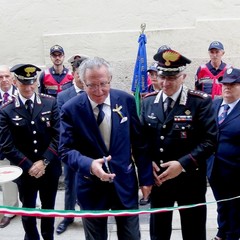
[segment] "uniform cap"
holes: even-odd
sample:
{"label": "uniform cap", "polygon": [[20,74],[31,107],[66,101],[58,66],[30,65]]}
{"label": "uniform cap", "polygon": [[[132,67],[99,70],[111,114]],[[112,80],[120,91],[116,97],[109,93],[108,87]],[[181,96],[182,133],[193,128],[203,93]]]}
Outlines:
{"label": "uniform cap", "polygon": [[209,46],[208,51],[210,51],[212,49],[224,50],[224,47],[222,43],[218,41],[213,41]]}
{"label": "uniform cap", "polygon": [[147,72],[151,71],[158,72],[157,66],[158,68],[158,64],[159,63],[155,62],[151,64],[148,69]]}
{"label": "uniform cap", "polygon": [[30,64],[18,64],[14,66],[9,70],[12,72],[13,72],[18,80],[25,85],[30,85],[34,83],[37,79],[37,71],[41,71],[41,69],[34,65]]}
{"label": "uniform cap", "polygon": [[225,72],[223,76],[218,79],[219,82],[222,83],[240,83],[240,69],[234,68],[228,68]]}
{"label": "uniform cap", "polygon": [[176,75],[180,72],[184,70],[186,67],[186,65],[191,63],[191,60],[190,60],[176,51],[171,49],[169,46],[165,45],[164,45],[159,48],[157,53],[153,56],[154,60],[158,61],[158,74],[167,76],[171,76]]}
{"label": "uniform cap", "polygon": [[50,55],[54,53],[54,52],[58,52],[64,54],[64,49],[59,45],[55,45],[51,47],[50,50]]}

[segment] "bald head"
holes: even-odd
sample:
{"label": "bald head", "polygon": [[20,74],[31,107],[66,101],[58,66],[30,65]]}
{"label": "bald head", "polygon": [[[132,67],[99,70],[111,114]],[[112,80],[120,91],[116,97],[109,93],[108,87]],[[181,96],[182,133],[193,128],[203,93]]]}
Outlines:
{"label": "bald head", "polygon": [[0,89],[4,92],[8,92],[11,87],[13,83],[13,77],[8,66],[6,65],[0,65]]}

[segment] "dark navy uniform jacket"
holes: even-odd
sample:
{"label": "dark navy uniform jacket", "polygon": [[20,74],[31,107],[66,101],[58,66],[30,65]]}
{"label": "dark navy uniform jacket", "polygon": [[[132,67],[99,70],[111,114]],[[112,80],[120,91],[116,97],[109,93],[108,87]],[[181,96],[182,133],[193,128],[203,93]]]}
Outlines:
{"label": "dark navy uniform jacket", "polygon": [[35,161],[46,159],[50,162],[46,171],[59,177],[61,173],[61,164],[57,153],[59,137],[59,114],[56,101],[53,97],[41,94],[36,94],[32,116],[30,115],[21,101],[18,97],[15,98],[11,101],[3,105],[0,112],[0,148],[4,155],[10,160],[11,164],[21,167],[26,174]]}
{"label": "dark navy uniform jacket", "polygon": [[212,101],[208,95],[199,91],[190,90],[184,85],[181,93],[172,110],[165,120],[164,119],[162,96],[162,90],[157,95],[155,94],[147,97],[143,100],[141,120],[145,130],[145,136],[149,144],[149,155],[152,161],[156,162],[158,166],[162,163],[173,160],[179,161],[187,173],[193,173],[197,170],[203,176],[205,176],[206,166],[206,159],[213,153],[216,142],[216,135],[217,131],[215,122],[211,107]]}
{"label": "dark navy uniform jacket", "polygon": [[[240,143],[239,139],[240,133],[240,124],[239,126],[240,118],[240,100],[233,109],[227,116],[225,120],[218,126],[219,130],[218,137],[218,142],[217,149],[215,155],[211,156],[208,162],[208,177],[211,178],[216,166],[218,166],[217,171],[222,170],[218,174],[226,177],[231,179],[237,176],[237,179],[239,179],[240,157]],[[222,99],[216,99],[213,103],[213,114],[215,117],[217,123],[218,113],[219,109],[222,103]],[[219,163],[224,167],[219,168]],[[233,172],[237,172],[234,176]],[[231,171],[227,170],[231,168]]]}

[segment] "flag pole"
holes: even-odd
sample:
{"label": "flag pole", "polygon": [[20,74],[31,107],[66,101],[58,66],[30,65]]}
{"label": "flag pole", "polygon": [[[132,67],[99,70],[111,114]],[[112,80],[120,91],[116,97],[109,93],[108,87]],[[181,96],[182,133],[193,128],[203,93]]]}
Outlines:
{"label": "flag pole", "polygon": [[141,99],[144,93],[147,93],[147,65],[146,44],[147,40],[146,36],[144,32],[146,28],[146,24],[142,23],[140,26],[140,35],[138,41],[139,44],[137,56],[134,71],[132,85],[132,92],[134,93],[137,110],[138,116],[140,116],[141,112]]}
{"label": "flag pole", "polygon": [[144,32],[146,28],[146,23],[142,23],[140,27],[141,29],[141,30],[140,34],[144,34]]}

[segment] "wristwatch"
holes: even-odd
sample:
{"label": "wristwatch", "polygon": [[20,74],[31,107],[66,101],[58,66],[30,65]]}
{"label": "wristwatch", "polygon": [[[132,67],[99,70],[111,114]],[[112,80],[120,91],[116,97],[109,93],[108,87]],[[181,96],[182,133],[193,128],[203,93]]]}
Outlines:
{"label": "wristwatch", "polygon": [[43,159],[43,163],[46,168],[50,162],[51,161],[46,160],[48,159]]}

